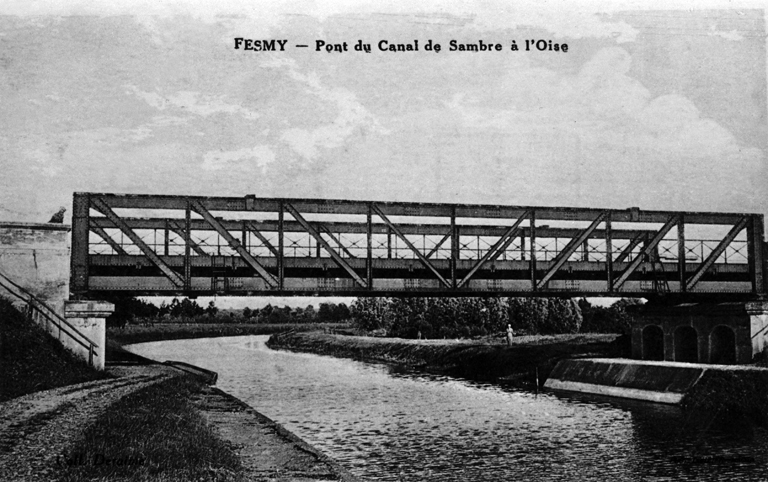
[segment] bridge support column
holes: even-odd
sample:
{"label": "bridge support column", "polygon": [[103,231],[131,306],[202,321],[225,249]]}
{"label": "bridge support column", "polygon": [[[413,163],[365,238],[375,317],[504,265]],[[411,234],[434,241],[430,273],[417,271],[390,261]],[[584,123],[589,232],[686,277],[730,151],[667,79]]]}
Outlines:
{"label": "bridge support column", "polygon": [[97,346],[91,350],[69,337],[62,337],[59,341],[98,370],[105,370],[106,318],[114,312],[114,304],[103,301],[65,301],[65,317],[70,324]]}
{"label": "bridge support column", "polygon": [[[699,363],[734,364],[750,363],[755,356],[764,352],[768,355],[768,302],[762,301],[749,302],[669,306],[647,306],[635,315],[635,322],[632,329],[632,357],[636,359],[657,359],[663,352],[663,359],[667,361],[694,361]],[[662,342],[664,346],[655,346]]]}

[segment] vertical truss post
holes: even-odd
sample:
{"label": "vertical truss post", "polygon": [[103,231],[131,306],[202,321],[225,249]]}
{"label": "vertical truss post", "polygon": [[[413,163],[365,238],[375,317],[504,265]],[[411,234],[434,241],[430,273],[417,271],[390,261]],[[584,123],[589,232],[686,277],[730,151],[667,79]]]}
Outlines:
{"label": "vertical truss post", "polygon": [[581,249],[582,247],[582,261],[587,262],[589,261],[589,253],[588,240],[585,240],[582,244]]}
{"label": "vertical truss post", "polygon": [[168,219],[164,219],[164,255],[167,256],[169,255],[169,224]]}
{"label": "vertical truss post", "polygon": [[606,267],[607,289],[609,292],[613,292],[613,257],[612,234],[612,222],[610,213],[607,213],[605,220],[605,235],[606,257]]}
{"label": "vertical truss post", "polygon": [[278,204],[278,252],[277,256],[278,278],[278,289],[282,291],[284,288],[284,202],[281,200]]}
{"label": "vertical truss post", "polygon": [[242,222],[241,235],[241,244],[246,251],[249,251],[248,240],[246,225],[246,222],[244,221]]}
{"label": "vertical truss post", "polygon": [[535,224],[536,220],[535,211],[531,209],[530,216],[530,275],[532,292],[537,290],[536,271],[536,250],[535,246],[536,236],[536,231]]}
{"label": "vertical truss post", "polygon": [[459,230],[456,224],[456,206],[454,205],[451,209],[450,224],[451,222],[451,260],[450,264],[451,274],[451,285],[452,289],[456,289],[457,283],[457,275],[456,271],[459,251]]}
{"label": "vertical truss post", "polygon": [[191,253],[191,203],[189,199],[187,199],[185,213],[185,220],[184,239],[185,243],[184,262],[184,289],[187,291],[191,289],[191,261],[190,257]]}
{"label": "vertical truss post", "polygon": [[387,258],[390,259],[392,258],[392,229],[388,227],[387,234]]}
{"label": "vertical truss post", "polygon": [[765,280],[764,265],[765,261],[761,247],[763,243],[764,232],[763,215],[752,215],[747,225],[747,238],[748,260],[752,280],[753,293],[760,298],[765,298],[768,294]]}
{"label": "vertical truss post", "polygon": [[71,272],[70,289],[77,299],[84,294],[88,289],[89,265],[89,218],[90,202],[89,195],[85,193],[75,193],[73,199],[72,233],[71,250]]}
{"label": "vertical truss post", "polygon": [[521,230],[520,241],[520,247],[521,261],[525,261],[526,259],[526,254],[525,256],[526,248],[526,241],[525,230]]}
{"label": "vertical truss post", "polygon": [[368,203],[367,208],[367,230],[366,234],[367,242],[366,273],[367,286],[369,290],[373,290],[373,286],[372,259],[372,207],[370,203]]}
{"label": "vertical truss post", "polygon": [[684,293],[687,289],[686,282],[686,266],[685,233],[684,214],[679,214],[679,221],[677,227],[678,249],[678,276],[680,284],[680,291]]}

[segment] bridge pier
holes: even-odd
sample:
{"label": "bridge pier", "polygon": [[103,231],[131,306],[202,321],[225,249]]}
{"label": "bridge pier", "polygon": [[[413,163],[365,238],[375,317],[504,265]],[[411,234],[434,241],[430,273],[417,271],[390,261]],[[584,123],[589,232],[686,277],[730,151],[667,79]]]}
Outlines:
{"label": "bridge pier", "polygon": [[686,304],[675,306],[646,306],[638,313],[632,329],[632,357],[641,360],[655,360],[721,364],[737,364],[750,363],[754,357],[768,348],[768,302],[764,301],[711,304]]}
{"label": "bridge pier", "polygon": [[106,322],[106,318],[114,312],[114,304],[103,301],[65,301],[65,318],[77,331],[95,343],[96,348],[87,347],[77,342],[75,338],[65,337],[59,338],[63,345],[71,350],[77,355],[86,360],[97,370],[104,370],[105,366]]}

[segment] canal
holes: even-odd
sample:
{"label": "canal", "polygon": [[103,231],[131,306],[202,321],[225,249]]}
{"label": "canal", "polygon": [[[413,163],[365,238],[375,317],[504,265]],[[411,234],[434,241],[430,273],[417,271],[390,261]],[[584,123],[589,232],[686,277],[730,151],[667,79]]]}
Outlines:
{"label": "canal", "polygon": [[764,430],[740,424],[723,427],[704,420],[690,421],[676,407],[585,396],[529,392],[344,359],[271,350],[265,346],[266,336],[247,336],[143,343],[128,347],[131,351],[153,359],[185,361],[220,373],[218,386],[284,426],[331,457],[353,473],[369,480],[394,481],[548,480],[625,481],[658,480],[768,480],[768,435]]}

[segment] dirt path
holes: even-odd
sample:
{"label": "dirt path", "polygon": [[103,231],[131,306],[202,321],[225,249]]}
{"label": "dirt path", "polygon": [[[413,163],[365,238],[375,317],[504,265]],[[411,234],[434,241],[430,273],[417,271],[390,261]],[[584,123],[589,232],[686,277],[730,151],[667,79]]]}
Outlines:
{"label": "dirt path", "polygon": [[159,365],[138,367],[117,367],[108,369],[109,373],[120,378],[88,382],[30,394],[0,404],[0,481],[43,481],[54,480],[59,471],[57,462],[66,450],[95,419],[111,404],[130,393],[178,374],[176,370]]}
{"label": "dirt path", "polygon": [[205,387],[194,401],[197,408],[207,421],[213,425],[220,436],[232,444],[244,467],[247,480],[269,482],[325,482],[336,481],[351,482],[359,480],[338,465],[329,458],[275,422],[259,413],[240,400],[214,387]]}

